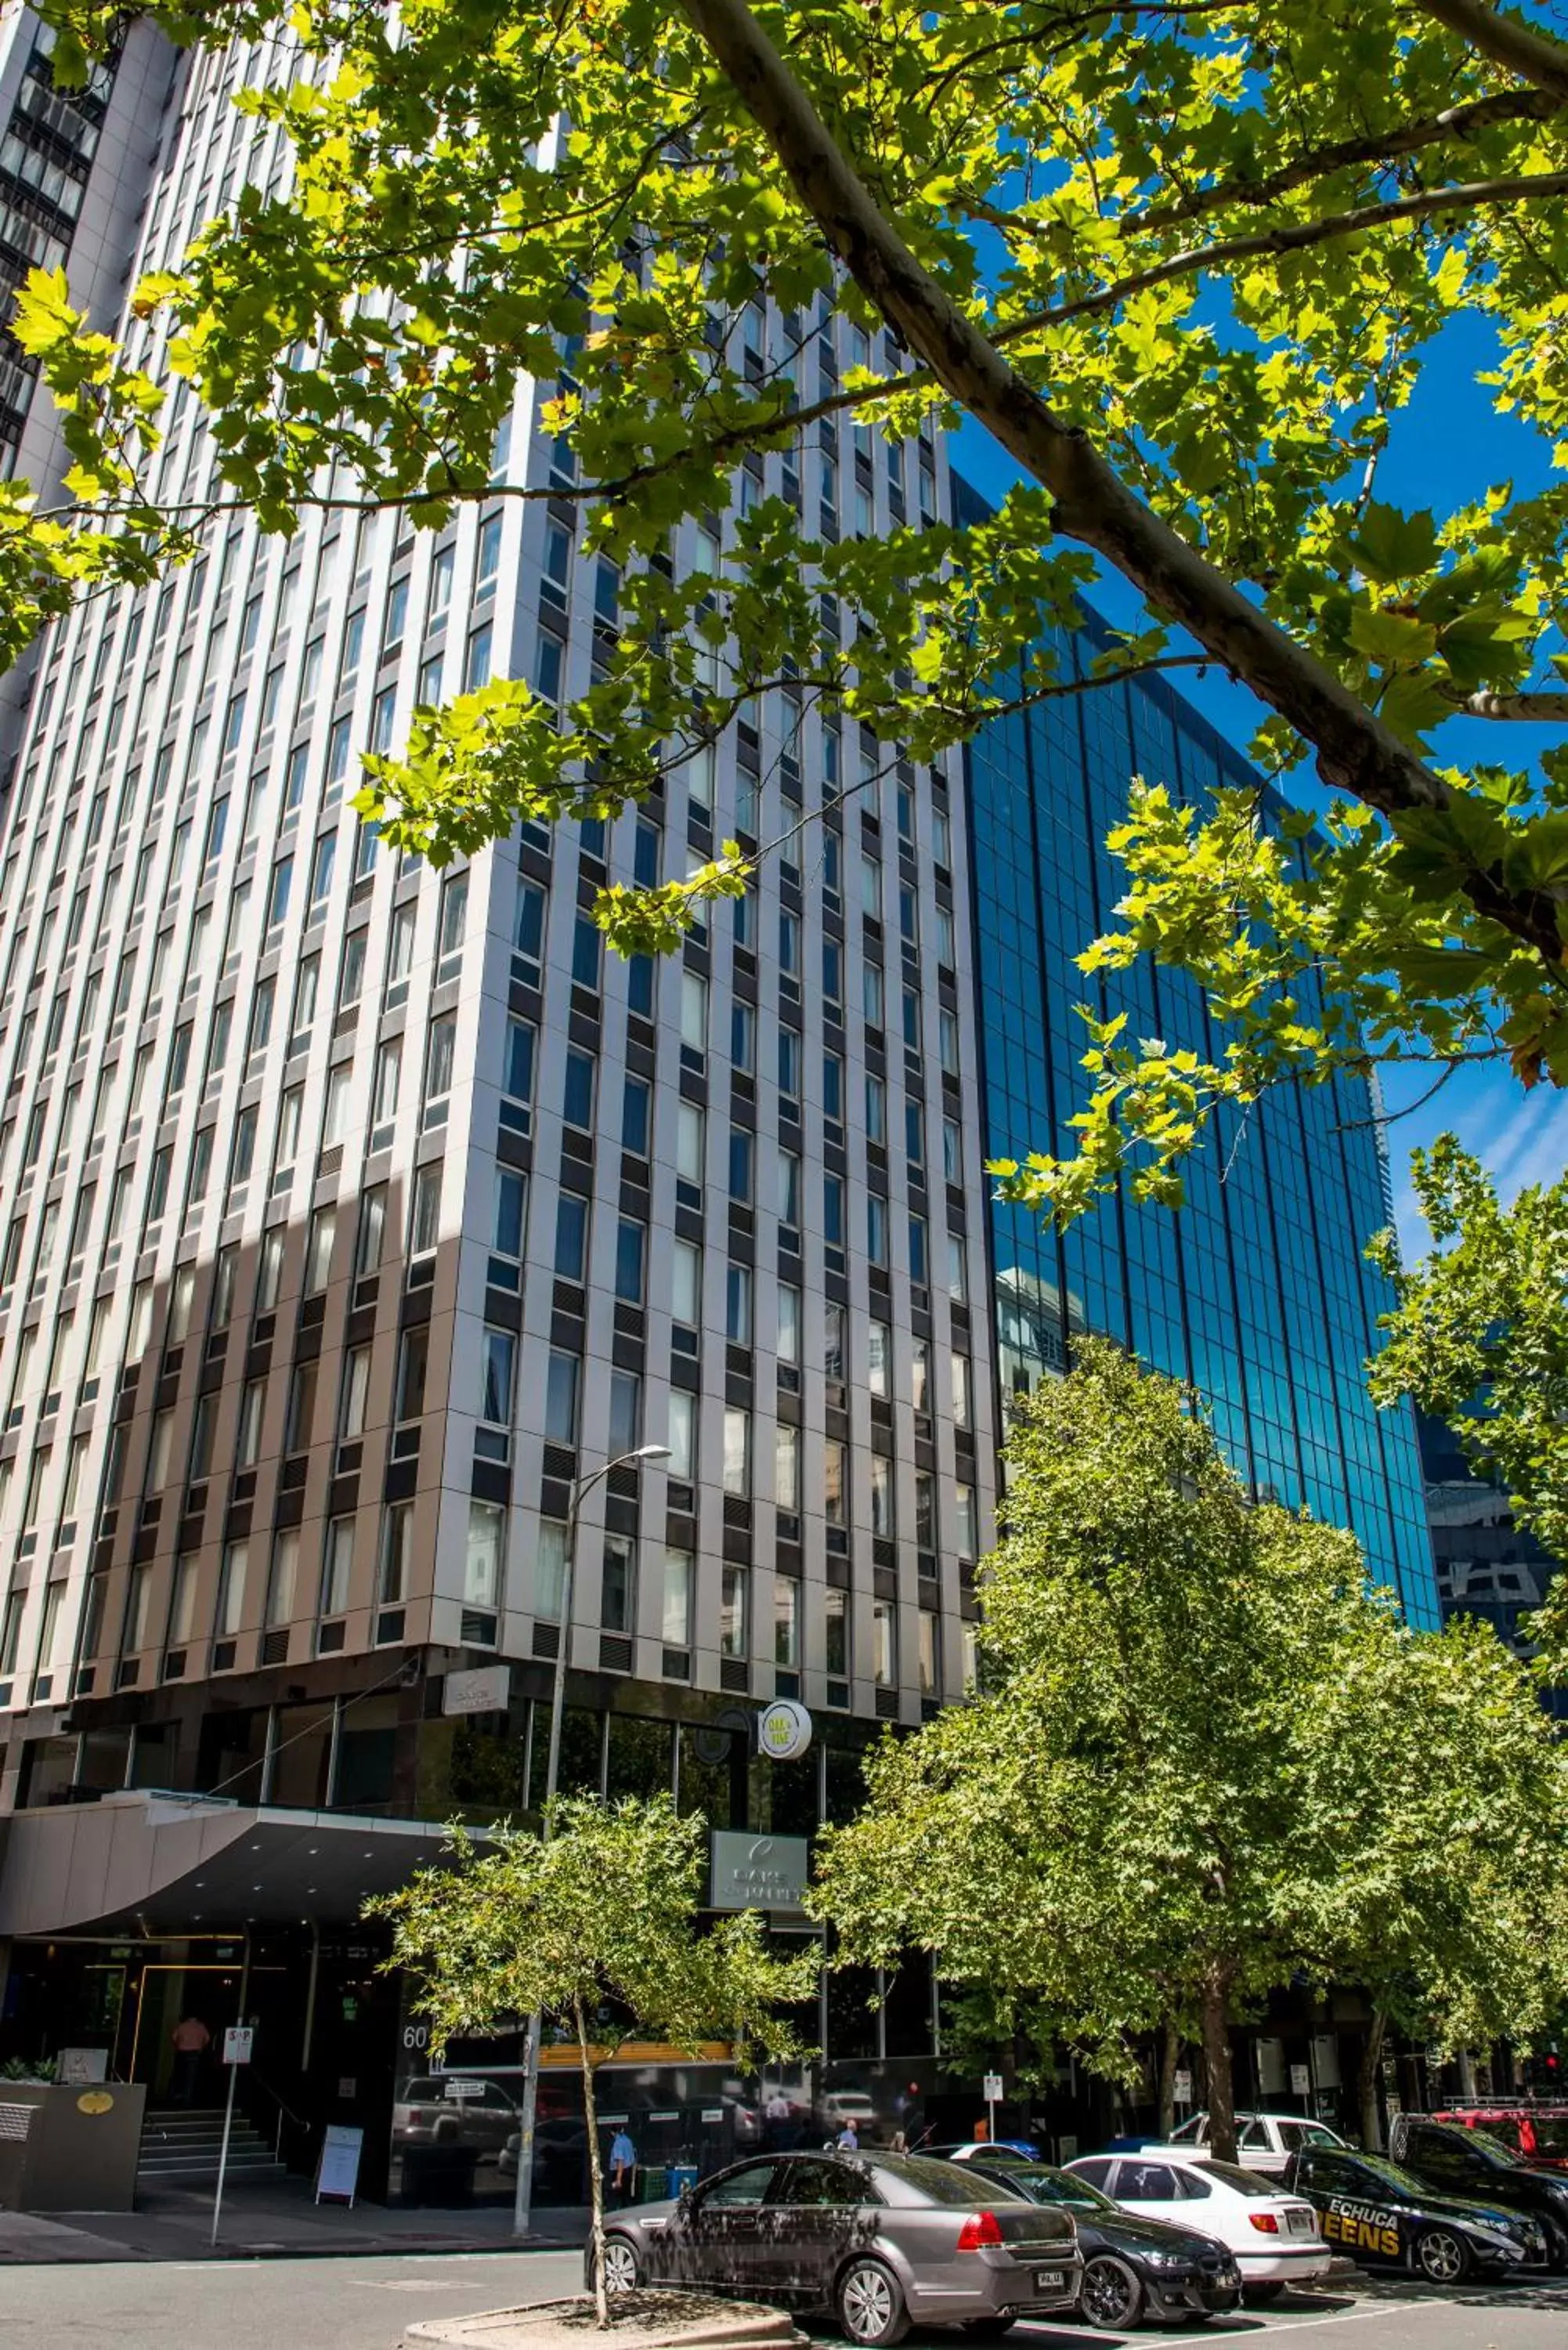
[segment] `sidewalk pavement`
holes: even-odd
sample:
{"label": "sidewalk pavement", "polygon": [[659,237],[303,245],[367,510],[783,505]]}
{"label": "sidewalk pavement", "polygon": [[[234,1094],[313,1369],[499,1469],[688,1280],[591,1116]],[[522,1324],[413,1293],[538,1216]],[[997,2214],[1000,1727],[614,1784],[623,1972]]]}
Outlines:
{"label": "sidewalk pavement", "polygon": [[[213,2189],[168,2188],[139,2194],[135,2211],[32,2214],[0,2210],[0,2266],[13,2265],[355,2256],[499,2252],[513,2249],[511,2209],[437,2210],[315,2203],[311,2183],[303,2178],[226,2189],[216,2248],[211,2244]],[[535,2230],[521,2250],[571,2250],[587,2240],[587,2210],[549,2208],[536,2213]]]}

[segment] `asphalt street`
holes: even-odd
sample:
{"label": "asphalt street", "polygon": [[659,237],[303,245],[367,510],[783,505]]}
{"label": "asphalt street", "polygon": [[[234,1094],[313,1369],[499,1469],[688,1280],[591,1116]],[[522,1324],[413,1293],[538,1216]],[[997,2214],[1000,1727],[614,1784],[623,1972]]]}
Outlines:
{"label": "asphalt street", "polygon": [[[396,2350],[411,2321],[552,2298],[575,2291],[581,2274],[581,2254],[534,2252],[460,2256],[17,2267],[0,2270],[0,2350]],[[1146,2350],[1164,2342],[1250,2338],[1262,2350],[1285,2350],[1277,2335],[1302,2333],[1304,2350],[1562,2350],[1568,2340],[1568,2285],[1529,2284],[1440,2296],[1393,2280],[1290,2302],[1194,2329],[1150,2329],[1136,2336],[1096,2334],[1080,2325],[1025,2325],[1012,2337],[1021,2350],[1080,2350],[1136,2341]],[[826,2328],[812,2328],[824,2350],[836,2338]],[[954,2338],[931,2333],[922,2339],[934,2349]]]}

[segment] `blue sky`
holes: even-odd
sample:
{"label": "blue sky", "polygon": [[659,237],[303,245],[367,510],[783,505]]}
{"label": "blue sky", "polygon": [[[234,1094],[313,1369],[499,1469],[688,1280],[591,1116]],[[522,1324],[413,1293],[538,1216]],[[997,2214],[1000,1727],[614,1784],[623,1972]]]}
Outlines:
{"label": "blue sky", "polygon": [[[1494,348],[1489,324],[1471,317],[1456,321],[1431,348],[1415,396],[1396,424],[1377,477],[1377,496],[1409,511],[1432,504],[1441,516],[1494,483],[1511,480],[1520,491],[1538,487],[1550,477],[1549,456],[1533,432],[1497,415],[1477,375],[1491,364]],[[1544,1086],[1527,1095],[1511,1076],[1490,1070],[1458,1071],[1431,1101],[1412,1107],[1431,1085],[1430,1073],[1391,1069],[1385,1076],[1390,1164],[1400,1225],[1407,1253],[1421,1253],[1426,1235],[1411,1197],[1407,1170],[1411,1149],[1450,1129],[1484,1161],[1510,1199],[1523,1185],[1554,1180],[1568,1163],[1568,1093]],[[1554,736],[1547,728],[1459,720],[1443,729],[1433,751],[1438,764],[1460,765],[1472,759],[1521,766]],[[1250,693],[1213,671],[1171,681],[1220,729],[1243,749],[1262,712]],[[1019,474],[1011,462],[976,425],[965,424],[957,444],[957,464],[987,494],[999,496]],[[1097,599],[1111,619],[1132,617],[1137,600],[1120,581],[1109,581]],[[1301,785],[1307,798],[1316,795],[1310,776]]]}

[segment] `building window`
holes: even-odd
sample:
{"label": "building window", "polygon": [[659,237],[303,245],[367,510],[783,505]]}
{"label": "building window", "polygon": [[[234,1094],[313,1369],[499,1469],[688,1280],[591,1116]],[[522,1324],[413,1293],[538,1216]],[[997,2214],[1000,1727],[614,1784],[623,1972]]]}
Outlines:
{"label": "building window", "polygon": [[562,1523],[544,1519],[539,1523],[535,1572],[535,1615],[545,1621],[560,1621],[564,1599],[567,1531]]}
{"label": "building window", "polygon": [[847,1593],[836,1587],[829,1587],[825,1594],[825,1669],[829,1677],[847,1680],[850,1669],[850,1654]]}
{"label": "building window", "polygon": [[940,1690],[940,1619],[933,1612],[923,1610],[919,1613],[919,1671],[920,1693],[925,1697],[937,1697]]}
{"label": "building window", "polygon": [[384,1515],[379,1596],[381,1605],[395,1605],[406,1598],[412,1584],[414,1503],[401,1503],[389,1505]]}
{"label": "building window", "polygon": [[752,1345],[753,1306],[753,1276],[750,1267],[732,1263],[727,1269],[726,1286],[726,1336],[731,1343],[744,1347]]}
{"label": "building window", "polygon": [[614,1633],[628,1634],[634,1628],[634,1564],[631,1542],[615,1535],[606,1535],[603,1551],[600,1617],[601,1628]]}
{"label": "building window", "polygon": [[794,1514],[800,1510],[800,1440],[798,1429],[782,1421],[777,1427],[775,1436],[775,1504],[780,1512]]}
{"label": "building window", "polygon": [[743,1660],[749,1655],[749,1572],[744,1566],[724,1564],[722,1570],[720,1624],[720,1653],[722,1658]]}
{"label": "building window", "polygon": [[671,1480],[686,1482],[694,1482],[697,1473],[697,1432],[699,1413],[697,1399],[690,1391],[672,1388],[670,1392],[667,1428],[670,1456],[667,1473]]}
{"label": "building window", "polygon": [[567,1126],[583,1132],[593,1132],[595,1124],[595,1100],[597,1082],[597,1061],[592,1055],[569,1049],[566,1057],[563,1095],[563,1119]]}
{"label": "building window", "polygon": [[825,1441],[823,1502],[825,1521],[830,1528],[846,1529],[848,1518],[847,1468],[846,1448],[841,1440],[829,1439]]}
{"label": "building window", "polygon": [[316,1211],[311,1220],[306,1256],[304,1295],[307,1296],[317,1294],[327,1286],[336,1231],[337,1212],[335,1207],[327,1206]]}
{"label": "building window", "polygon": [[691,1551],[668,1546],[664,1554],[662,1596],[661,1635],[664,1648],[680,1650],[689,1649],[691,1644],[694,1561]]}
{"label": "building window", "polygon": [[340,1441],[348,1441],[362,1436],[367,1423],[367,1411],[371,1363],[369,1345],[347,1349],[344,1355],[340,1386],[337,1432]]}
{"label": "building window", "polygon": [[470,1499],[464,1572],[463,1598],[466,1607],[487,1612],[498,1611],[501,1604],[506,1510],[494,1503]]}
{"label": "building window", "polygon": [[566,1446],[575,1446],[577,1436],[577,1404],[580,1365],[576,1355],[555,1349],[549,1355],[545,1402],[545,1436],[549,1440]]}
{"label": "building window", "polygon": [[725,1409],[723,1423],[722,1487],[725,1493],[741,1498],[749,1497],[751,1487],[751,1416],[748,1410],[731,1407]]}
{"label": "building window", "polygon": [[641,1440],[641,1380],[638,1373],[612,1368],[609,1378],[607,1441],[610,1456],[617,1457],[634,1451]]}
{"label": "building window", "polygon": [[269,1568],[264,1620],[267,1627],[287,1624],[294,1617],[301,1537],[296,1529],[280,1532],[275,1538]]}
{"label": "building window", "polygon": [[755,1139],[749,1130],[732,1127],[729,1143],[729,1196],[732,1202],[750,1205],[753,1195],[753,1172]]}
{"label": "building window", "polygon": [[975,1490],[972,1484],[960,1482],[955,1487],[955,1506],[957,1545],[960,1557],[972,1561],[979,1556],[978,1523]]}
{"label": "building window", "polygon": [[618,1225],[615,1289],[616,1298],[634,1305],[641,1305],[644,1297],[647,1243],[647,1227],[639,1222],[622,1218]]}
{"label": "building window", "polygon": [[229,1543],[223,1549],[220,1573],[213,1637],[232,1639],[243,1627],[245,1620],[244,1590],[249,1561],[249,1543],[243,1540]]}
{"label": "building window", "polygon": [[259,1456],[262,1421],[265,1405],[265,1379],[258,1378],[246,1383],[242,1391],[236,1429],[234,1459],[236,1468],[243,1470],[254,1466]]}
{"label": "building window", "polygon": [[418,1256],[434,1250],[438,1243],[444,1161],[437,1160],[421,1166],[414,1176],[410,1230],[410,1256]]}
{"label": "building window", "polygon": [[586,1277],[589,1206],[587,1201],[576,1193],[563,1191],[558,1198],[554,1270],[558,1278],[581,1284]]}
{"label": "building window", "polygon": [[512,1419],[516,1339],[512,1332],[486,1326],[483,1331],[480,1354],[480,1383],[479,1419],[494,1426],[509,1427]]}
{"label": "building window", "polygon": [[781,1363],[797,1367],[801,1359],[801,1291],[792,1284],[781,1284],[776,1290],[776,1322],[775,1356]]}
{"label": "building window", "polygon": [[355,1520],[346,1514],[328,1521],[324,1544],[319,1611],[324,1616],[335,1615],[346,1609],[349,1603],[353,1558]]}
{"label": "building window", "polygon": [[890,1689],[897,1686],[897,1640],[895,1602],[875,1598],[872,1604],[873,1662],[875,1681],[879,1689]]}
{"label": "building window", "polygon": [[871,1524],[873,1536],[883,1539],[892,1539],[895,1533],[895,1495],[893,1461],[885,1456],[873,1454],[870,1463],[870,1493]]}
{"label": "building window", "polygon": [[777,1668],[792,1670],[798,1669],[800,1659],[800,1589],[796,1582],[786,1576],[775,1575],[774,1586],[774,1662]]}
{"label": "building window", "polygon": [[445,1107],[452,1087],[455,1064],[456,1016],[449,1013],[430,1021],[426,1052],[424,1114],[423,1123],[427,1126],[438,1123],[437,1109],[444,1118]]}

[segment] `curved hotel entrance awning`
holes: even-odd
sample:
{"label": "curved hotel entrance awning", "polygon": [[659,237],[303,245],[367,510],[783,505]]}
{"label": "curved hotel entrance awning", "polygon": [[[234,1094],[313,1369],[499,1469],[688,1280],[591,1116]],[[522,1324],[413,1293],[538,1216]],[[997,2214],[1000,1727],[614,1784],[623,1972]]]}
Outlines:
{"label": "curved hotel entrance awning", "polygon": [[257,1922],[355,1918],[366,1896],[395,1888],[441,1855],[445,1831],[439,1824],[241,1805],[209,1797],[140,1791],[109,1795],[96,1803],[19,1812],[0,1822],[0,1939],[93,1932],[178,1936]]}

